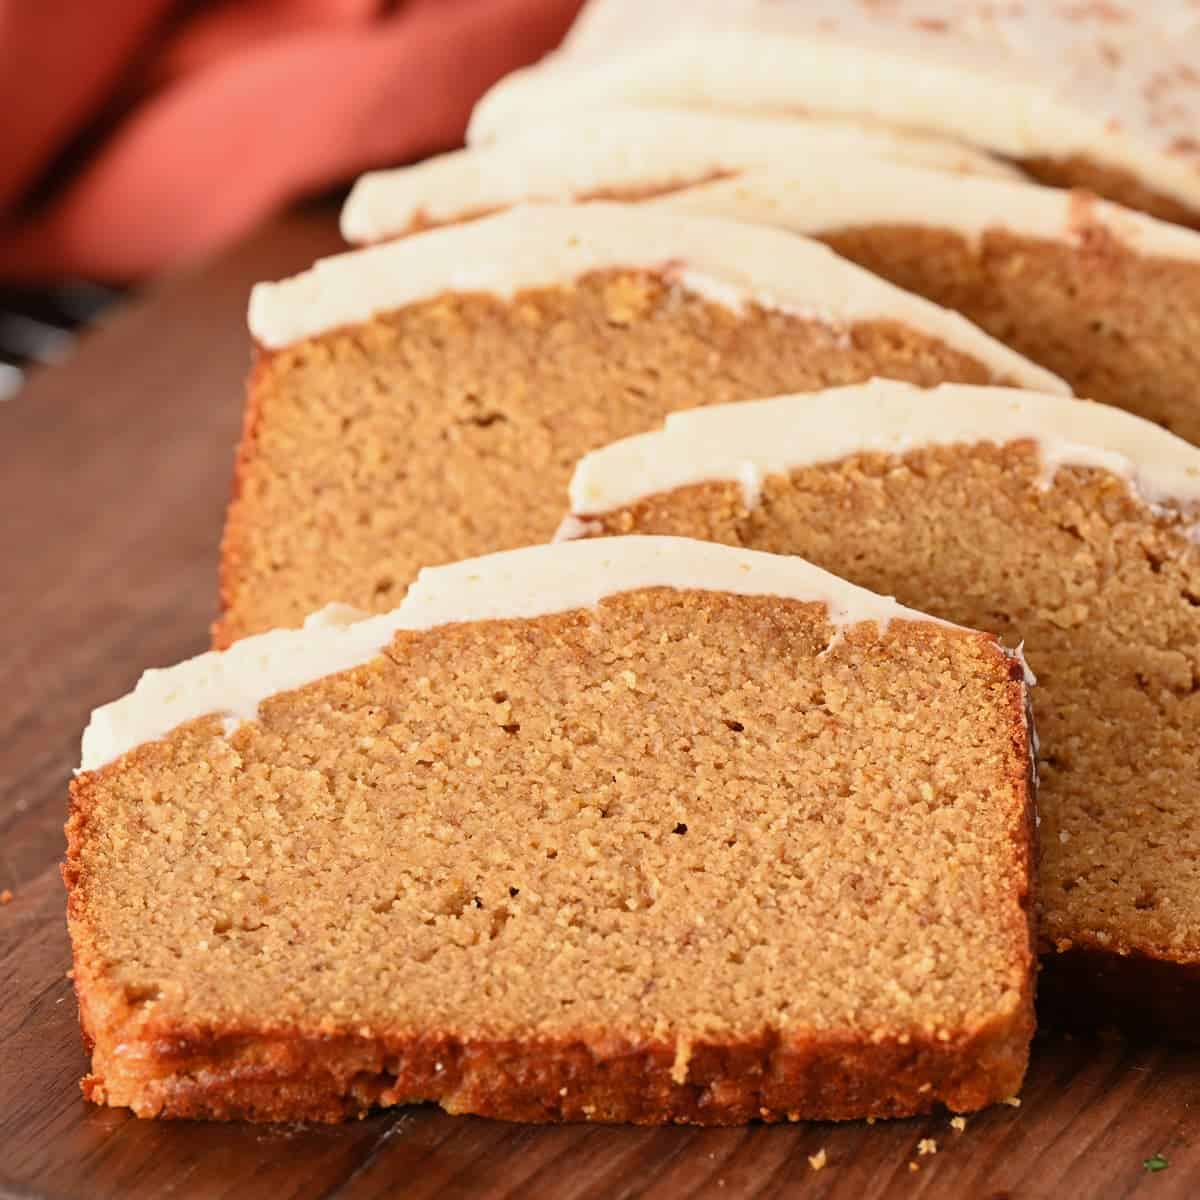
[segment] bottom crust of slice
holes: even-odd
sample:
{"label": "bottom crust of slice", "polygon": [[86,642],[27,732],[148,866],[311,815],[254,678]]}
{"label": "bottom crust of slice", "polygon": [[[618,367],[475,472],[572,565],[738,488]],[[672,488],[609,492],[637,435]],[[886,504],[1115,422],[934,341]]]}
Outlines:
{"label": "bottom crust of slice", "polygon": [[99,1044],[94,1073],[83,1081],[84,1094],[92,1102],[132,1108],[137,1116],[262,1121],[336,1121],[363,1116],[376,1107],[433,1101],[452,1113],[537,1123],[573,1121],[718,1125],[806,1119],[835,1120],[916,1115],[941,1107],[968,1113],[1017,1093],[1025,1071],[1032,1028],[1028,1005],[1021,1003],[1008,1020],[995,1020],[981,1029],[948,1039],[828,1037],[785,1045],[776,1035],[738,1043],[694,1045],[688,1054],[671,1044],[631,1045],[588,1039],[544,1042],[290,1034],[153,1037],[109,1053]]}

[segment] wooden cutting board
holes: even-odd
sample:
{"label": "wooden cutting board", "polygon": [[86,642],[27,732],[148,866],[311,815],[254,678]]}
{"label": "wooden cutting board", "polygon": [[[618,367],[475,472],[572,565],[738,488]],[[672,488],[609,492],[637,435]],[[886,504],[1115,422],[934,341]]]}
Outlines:
{"label": "wooden cutting board", "polygon": [[[145,666],[168,663],[204,650],[215,603],[215,561],[249,354],[243,316],[250,283],[289,273],[339,246],[332,213],[292,216],[205,267],[166,282],[89,334],[69,363],[45,372],[0,411],[0,886],[15,894],[0,910],[0,1196],[100,1199],[107,1197],[537,1197],[811,1196],[867,1200],[890,1198],[1200,1197],[1200,1053],[1096,1039],[1039,1038],[1021,1107],[998,1107],[954,1131],[947,1115],[891,1123],[807,1124],[722,1130],[520,1126],[445,1115],[431,1107],[396,1110],[341,1127],[271,1127],[142,1121],[83,1103],[77,1085],[85,1066],[69,982],[63,894],[58,875],[67,784],[89,709],[127,691]],[[1154,1173],[1143,1164],[1157,1154],[1169,1164]],[[936,1141],[936,1154],[919,1154],[922,1139]],[[823,1150],[826,1166],[816,1171],[809,1160]]]}

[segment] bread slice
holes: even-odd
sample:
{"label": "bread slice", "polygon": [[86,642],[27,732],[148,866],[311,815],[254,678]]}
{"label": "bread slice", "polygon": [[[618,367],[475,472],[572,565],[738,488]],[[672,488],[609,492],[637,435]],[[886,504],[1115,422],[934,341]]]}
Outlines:
{"label": "bread slice", "polygon": [[774,0],[695,0],[682,20],[676,7],[633,0],[590,0],[561,51],[500,81],[477,105],[468,136],[472,145],[505,138],[524,125],[573,110],[623,103],[774,113],[793,112],[865,120],[963,141],[1013,160],[1036,177],[1054,185],[1079,186],[1179,224],[1200,225],[1200,89],[1195,86],[1195,63],[1200,60],[1200,17],[1190,0],[1110,0],[1093,4],[1054,0],[1000,5],[991,0],[817,0],[782,5]]}
{"label": "bread slice", "polygon": [[797,169],[815,159],[836,159],[848,175],[862,160],[885,160],[947,171],[1020,179],[1020,171],[960,143],[864,123],[805,115],[772,116],[679,109],[608,106],[533,121],[496,143],[458,150],[403,167],[367,173],[356,182],[341,212],[341,230],[348,243],[369,244],[503,209],[524,201],[634,200],[723,177],[774,167]]}
{"label": "bread slice", "polygon": [[[855,154],[849,136],[805,124],[713,114],[627,110],[612,123],[613,141],[594,137],[576,159],[563,152],[581,122],[564,119],[557,141],[539,126],[520,137],[362,179],[343,211],[343,229],[376,238],[400,233],[422,221],[450,221],[544,195],[578,200],[611,190],[649,201],[656,207],[779,227],[819,239],[843,256],[895,284],[962,314],[987,332],[1065,379],[1077,394],[1126,408],[1200,445],[1200,234],[1095,198],[1015,180],[943,170],[874,152],[866,141]],[[748,128],[744,141],[725,146],[726,123]]]}
{"label": "bread slice", "polygon": [[450,1111],[532,1121],[730,1122],[905,1115],[943,1104],[966,1111],[1008,1096],[1021,1085],[1033,1023],[1031,756],[1022,664],[993,638],[926,618],[798,561],[679,539],[627,538],[526,549],[426,571],[394,613],[348,624],[343,610],[144,677],[133,694],[93,714],[72,796],[66,876],[77,995],[93,1062],[84,1093],[144,1116],[336,1120],[377,1106],[434,1100]]}
{"label": "bread slice", "polygon": [[778,231],[618,205],[533,207],[325,260],[295,279],[254,289],[249,320],[261,352],[250,384],[246,422],[222,553],[222,616],[213,634],[217,646],[265,629],[298,625],[308,613],[334,600],[376,612],[393,609],[421,566],[548,540],[561,516],[562,497],[577,457],[611,439],[653,427],[670,410],[883,375],[929,384],[950,379],[1064,389],[1060,381],[946,311],[900,291],[815,244]]}
{"label": "bread slice", "polygon": [[903,287],[964,314],[994,336],[1066,379],[1076,394],[1115,405],[1152,420],[1200,445],[1200,233],[1148,217],[1088,195],[999,179],[972,178],[884,162],[865,162],[838,178],[838,166],[816,160],[800,170],[756,172],[674,193],[661,202],[671,209],[766,223],[816,237],[845,257]]}
{"label": "bread slice", "polygon": [[1013,646],[1021,640],[1039,682],[1035,705],[1040,737],[1040,929],[1045,954],[1040,990],[1057,1012],[1093,1023],[1114,1016],[1138,1028],[1193,1038],[1200,977],[1200,763],[1195,742],[1200,703],[1200,450],[1146,422],[1106,406],[1020,392],[946,386],[925,392],[877,381],[864,387],[674,415],[663,432],[627,440],[584,460],[571,486],[575,516],[567,532],[677,534],[801,556],[908,604],[995,633]]}

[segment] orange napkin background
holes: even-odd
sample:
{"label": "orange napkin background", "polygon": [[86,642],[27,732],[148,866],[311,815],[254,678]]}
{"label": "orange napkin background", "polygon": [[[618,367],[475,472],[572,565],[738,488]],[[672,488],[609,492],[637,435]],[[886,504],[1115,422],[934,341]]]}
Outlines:
{"label": "orange napkin background", "polygon": [[203,4],[178,0],[0,0],[0,275],[33,280],[76,275],[126,281],[191,258],[232,238],[293,198],[348,180],[366,169],[410,160],[458,144],[475,99],[502,74],[539,57],[558,44],[582,0],[232,0]]}

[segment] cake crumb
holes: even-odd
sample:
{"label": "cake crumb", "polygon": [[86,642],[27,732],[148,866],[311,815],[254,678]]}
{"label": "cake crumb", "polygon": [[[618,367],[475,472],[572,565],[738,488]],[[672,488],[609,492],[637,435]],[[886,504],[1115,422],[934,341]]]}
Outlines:
{"label": "cake crumb", "polygon": [[0,904],[5,905],[10,904],[14,898],[14,894],[11,889],[5,888],[0,893]]}
{"label": "cake crumb", "polygon": [[1003,1103],[1009,1106],[1016,1108],[1021,1106],[1021,1099],[1016,1096],[1012,1096],[1005,1099]]}
{"label": "cake crumb", "polygon": [[875,1125],[877,1117],[872,1116],[868,1116],[866,1119],[866,1123],[869,1125]]}
{"label": "cake crumb", "polygon": [[936,1139],[930,1138],[922,1138],[918,1143],[917,1151],[919,1156],[932,1155],[936,1154],[938,1150]]}
{"label": "cake crumb", "polygon": [[676,1053],[670,1074],[673,1081],[680,1085],[686,1084],[688,1069],[692,1054],[692,1045],[690,1039],[680,1037],[676,1044]]}
{"label": "cake crumb", "polygon": [[827,1164],[827,1157],[825,1149],[821,1148],[816,1154],[809,1155],[808,1159],[811,1169],[815,1171],[822,1170]]}
{"label": "cake crumb", "polygon": [[908,1168],[910,1172],[914,1173],[920,1170],[918,1163],[914,1160],[910,1160],[908,1164]]}
{"label": "cake crumb", "polygon": [[950,1126],[958,1132],[963,1132],[967,1126],[967,1121],[965,1117],[958,1115],[951,1119]]}

